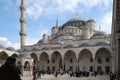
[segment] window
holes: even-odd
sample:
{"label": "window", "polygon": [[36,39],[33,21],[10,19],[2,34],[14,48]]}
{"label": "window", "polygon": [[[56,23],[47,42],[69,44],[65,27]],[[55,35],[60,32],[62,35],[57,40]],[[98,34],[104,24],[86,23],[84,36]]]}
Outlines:
{"label": "window", "polygon": [[109,57],[106,57],[106,62],[108,63],[110,61]]}
{"label": "window", "polygon": [[102,70],[101,66],[98,66],[97,69],[98,72],[102,71]]}
{"label": "window", "polygon": [[90,62],[93,63],[93,58],[90,58]]}
{"label": "window", "polygon": [[55,66],[53,66],[52,68],[53,72],[55,70]]}
{"label": "window", "polygon": [[69,69],[72,70],[73,70],[73,66],[70,66]]}
{"label": "window", "polygon": [[48,72],[50,69],[50,67],[48,65],[47,68]]}
{"label": "window", "polygon": [[98,64],[101,64],[102,62],[101,58],[98,58]]}
{"label": "window", "polygon": [[110,72],[110,68],[111,67],[107,66],[105,68],[106,73],[108,74]]}
{"label": "window", "polygon": [[47,63],[49,63],[49,60],[47,60]]}
{"label": "window", "polygon": [[93,66],[90,66],[89,71],[92,72],[93,72]]}
{"label": "window", "polygon": [[70,63],[74,62],[73,61],[73,59],[70,59]]}
{"label": "window", "polygon": [[56,60],[52,59],[52,63],[55,63],[55,61]]}

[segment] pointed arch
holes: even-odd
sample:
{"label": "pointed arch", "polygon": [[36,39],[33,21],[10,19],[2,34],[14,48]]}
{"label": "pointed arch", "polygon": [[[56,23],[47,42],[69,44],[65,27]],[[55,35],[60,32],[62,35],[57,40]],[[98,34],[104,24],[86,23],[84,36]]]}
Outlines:
{"label": "pointed arch", "polygon": [[30,71],[30,64],[27,60],[24,64],[24,70],[26,71]]}
{"label": "pointed arch", "polygon": [[79,54],[79,58],[81,58],[85,57],[83,58],[87,57],[91,57],[92,59],[92,54],[90,50],[86,49],[83,49]]}
{"label": "pointed arch", "polygon": [[42,52],[40,55],[39,61],[40,60],[48,60],[49,58],[48,54],[46,52]]}
{"label": "pointed arch", "polygon": [[93,57],[91,51],[87,49],[83,49],[79,54],[78,59],[78,68],[83,71],[93,71]]}
{"label": "pointed arch", "polygon": [[73,50],[69,50],[65,52],[67,53],[64,54],[64,59],[72,58],[76,58],[76,55],[74,51]]}
{"label": "pointed arch", "polygon": [[103,48],[98,49],[95,54],[95,58],[98,57],[103,57],[108,56],[112,56],[111,52],[106,48],[102,47]]}
{"label": "pointed arch", "polygon": [[19,56],[15,53],[11,55],[14,57],[18,57]]}
{"label": "pointed arch", "polygon": [[[49,65],[49,57],[47,53],[46,52],[42,52],[39,57],[40,57],[39,60],[39,69],[42,70],[47,70],[47,66]],[[41,64],[42,64],[42,65],[41,66]]]}
{"label": "pointed arch", "polygon": [[[111,70],[111,66],[112,60],[111,53],[107,48],[101,47],[103,48],[98,49],[96,53],[95,54],[95,61],[96,71],[101,72],[101,71],[105,73],[109,73]],[[102,66],[101,67],[101,65],[102,65]]]}

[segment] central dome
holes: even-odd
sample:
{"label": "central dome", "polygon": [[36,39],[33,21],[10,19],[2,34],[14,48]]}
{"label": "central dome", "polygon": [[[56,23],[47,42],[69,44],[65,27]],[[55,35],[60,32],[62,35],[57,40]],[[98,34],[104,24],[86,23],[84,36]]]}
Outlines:
{"label": "central dome", "polygon": [[77,16],[67,21],[68,22],[80,21],[85,21],[85,20]]}
{"label": "central dome", "polygon": [[64,24],[63,23],[62,29],[66,27],[70,27],[68,26],[72,27],[71,26],[79,28],[81,28],[86,25],[86,20],[83,19],[77,16],[69,20]]}

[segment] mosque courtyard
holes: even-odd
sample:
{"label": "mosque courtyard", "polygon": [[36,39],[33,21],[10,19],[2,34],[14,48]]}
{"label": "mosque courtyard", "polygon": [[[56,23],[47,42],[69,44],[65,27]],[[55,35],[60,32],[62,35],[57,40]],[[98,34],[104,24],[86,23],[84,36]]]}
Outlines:
{"label": "mosque courtyard", "polygon": [[[95,77],[96,76],[83,77],[78,77],[80,78],[75,77],[71,77],[67,74],[60,76],[62,75],[58,75],[57,79],[54,75],[50,75],[44,74],[46,75],[42,75],[41,77],[42,78],[37,80],[110,80],[109,76],[107,75],[98,75]],[[32,80],[34,78],[31,76],[25,76],[20,78],[22,78],[22,80]]]}

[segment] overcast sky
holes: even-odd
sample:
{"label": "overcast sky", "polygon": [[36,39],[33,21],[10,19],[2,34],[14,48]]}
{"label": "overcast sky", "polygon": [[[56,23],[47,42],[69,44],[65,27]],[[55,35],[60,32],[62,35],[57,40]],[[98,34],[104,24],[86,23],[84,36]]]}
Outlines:
{"label": "overcast sky", "polygon": [[[27,22],[26,26],[27,38],[27,45],[30,45],[35,44],[41,39],[43,34],[45,33],[49,35],[51,34],[51,28],[55,25],[57,16],[58,16],[59,25],[61,25],[63,24],[70,19],[75,17],[76,13],[77,10],[78,12],[78,16],[86,20],[91,19],[91,18],[95,20],[96,24],[96,28],[97,30],[100,24],[102,30],[109,34],[111,33],[111,29],[112,13],[112,0],[25,0],[27,9],[26,14]],[[0,44],[1,44],[5,47],[13,47],[16,49],[18,49],[20,45],[20,38],[19,33],[20,29],[20,25],[19,21],[20,17],[20,7],[19,9],[20,4],[20,0],[0,0],[0,39]]]}

